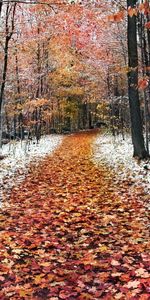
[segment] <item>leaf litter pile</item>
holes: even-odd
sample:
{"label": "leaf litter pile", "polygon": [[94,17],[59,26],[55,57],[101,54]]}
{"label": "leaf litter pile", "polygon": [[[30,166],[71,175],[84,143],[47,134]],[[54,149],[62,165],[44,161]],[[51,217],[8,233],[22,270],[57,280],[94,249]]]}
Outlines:
{"label": "leaf litter pile", "polygon": [[20,187],[13,188],[9,202],[4,203],[0,216],[0,300],[14,299],[49,299],[54,300],[63,299],[70,300],[77,299],[82,300],[111,299],[135,299],[146,300],[150,299],[150,259],[149,254],[150,250],[148,222],[148,213],[142,200],[142,192],[136,191],[133,195],[129,194],[127,186],[116,186],[111,173],[103,166],[96,167],[90,159],[92,155],[91,144],[96,135],[87,132],[76,134],[66,137],[61,145],[52,155],[45,158],[38,168],[32,169]]}

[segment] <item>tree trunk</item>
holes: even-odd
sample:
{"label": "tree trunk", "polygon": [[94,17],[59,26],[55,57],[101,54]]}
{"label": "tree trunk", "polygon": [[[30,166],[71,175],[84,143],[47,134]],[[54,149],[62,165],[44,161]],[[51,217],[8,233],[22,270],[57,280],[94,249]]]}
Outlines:
{"label": "tree trunk", "polygon": [[[21,106],[22,105],[21,96],[20,86],[19,73],[18,58],[17,47],[15,50],[15,56],[16,70],[16,74],[17,88],[17,92],[18,96],[17,99],[18,97],[17,104],[18,102]],[[19,112],[18,117],[18,135],[21,139],[22,141],[24,138],[24,131],[23,120],[23,116],[22,112],[23,111]]]}
{"label": "tree trunk", "polygon": [[[128,16],[128,29],[127,33],[128,39],[128,65],[129,69],[128,76],[128,85],[129,103],[130,107],[131,125],[132,140],[134,151],[133,155],[134,157],[138,157],[142,159],[148,157],[148,154],[145,148],[144,141],[142,126],[142,121],[141,116],[140,105],[138,89],[138,62],[137,41],[137,18],[134,14],[132,17]],[[127,0],[127,7],[135,7],[136,3],[136,0]]]}
{"label": "tree trunk", "polygon": [[0,110],[1,112],[3,97],[5,87],[6,77],[7,72],[8,56],[8,51],[9,37],[6,37],[4,51],[4,64],[3,68],[2,81],[0,92]]}
{"label": "tree trunk", "polygon": [[4,51],[4,63],[2,77],[2,83],[0,89],[0,149],[2,145],[2,109],[3,99],[5,86],[6,80],[7,69],[8,59],[8,51],[9,37],[6,37]]}
{"label": "tree trunk", "polygon": [[[10,16],[9,7],[9,3],[7,3],[6,13],[5,28],[5,32],[6,36],[5,38],[4,55],[4,60],[3,69],[2,78],[2,82],[0,90],[0,113],[1,111],[3,98],[5,86],[6,80],[7,71],[8,59],[8,50],[9,42],[13,34],[14,30],[14,21],[16,8],[16,4],[17,3],[13,4],[13,9],[11,19],[11,26],[9,26],[9,14]],[[2,7],[2,1],[0,0],[0,10]]]}
{"label": "tree trunk", "polygon": [[0,0],[0,15],[1,17],[2,6],[3,2],[2,4],[2,0]]}
{"label": "tree trunk", "polygon": [[[145,17],[142,13],[140,14],[139,15],[139,32],[138,30],[140,44],[141,52],[142,71],[143,79],[145,76],[149,77],[149,70],[148,72],[149,63],[147,47],[147,41],[145,33]],[[149,155],[149,103],[148,105],[149,99],[149,93],[146,93],[145,89],[143,92],[144,100],[144,111],[145,135],[145,139],[146,149]]]}
{"label": "tree trunk", "polygon": [[[11,4],[13,9],[12,10],[11,20],[11,24],[9,27],[9,22],[10,12],[9,7],[9,3],[8,1],[6,9],[5,24],[5,37],[4,54],[3,66],[2,77],[2,81],[0,89],[0,143],[1,145],[2,135],[2,109],[4,93],[6,81],[7,72],[8,60],[8,56],[9,42],[13,34],[14,30],[14,23],[16,7],[16,3],[12,4]],[[3,2],[4,1],[0,0],[0,13],[1,15],[2,6]]]}

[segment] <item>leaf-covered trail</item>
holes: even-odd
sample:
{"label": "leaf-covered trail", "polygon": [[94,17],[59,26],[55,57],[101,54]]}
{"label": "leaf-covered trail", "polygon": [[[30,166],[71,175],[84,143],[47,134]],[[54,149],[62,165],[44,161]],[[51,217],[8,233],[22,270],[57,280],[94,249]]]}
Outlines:
{"label": "leaf-covered trail", "polygon": [[66,137],[57,151],[51,156],[47,157],[43,163],[27,177],[22,186],[13,190],[9,204],[5,206],[1,212],[0,219],[0,300],[11,299],[49,299],[54,300],[63,299],[70,300],[77,299],[81,300],[98,299],[135,299],[148,300],[150,293],[150,277],[148,273],[150,263],[148,254],[150,249],[149,240],[148,217],[141,200],[138,196],[129,195],[126,186],[120,188],[124,191],[124,196],[119,196],[119,189],[113,185],[112,174],[107,174],[107,169],[95,167],[90,159],[91,153],[91,142],[94,137],[93,133],[83,133]]}

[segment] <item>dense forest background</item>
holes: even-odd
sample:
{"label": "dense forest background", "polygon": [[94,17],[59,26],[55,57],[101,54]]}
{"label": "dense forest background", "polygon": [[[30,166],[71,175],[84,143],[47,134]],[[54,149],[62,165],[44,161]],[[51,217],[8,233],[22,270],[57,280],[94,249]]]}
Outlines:
{"label": "dense forest background", "polygon": [[126,132],[131,132],[134,149],[134,156],[145,157],[149,156],[150,107],[149,103],[150,89],[149,79],[150,65],[150,36],[149,1],[122,0],[118,1],[76,0],[72,1],[68,0],[63,1],[43,0],[12,1],[0,0],[0,100],[1,122],[1,144],[6,143],[11,139],[20,139],[36,137],[37,142],[43,134],[56,133],[65,133],[98,127],[105,127],[115,135],[122,134],[123,139]]}

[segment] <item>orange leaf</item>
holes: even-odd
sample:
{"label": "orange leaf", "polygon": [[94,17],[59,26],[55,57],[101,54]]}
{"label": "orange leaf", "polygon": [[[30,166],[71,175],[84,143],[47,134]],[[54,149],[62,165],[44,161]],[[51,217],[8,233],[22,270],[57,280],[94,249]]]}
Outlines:
{"label": "orange leaf", "polygon": [[140,79],[139,78],[138,87],[140,90],[145,90],[147,87],[149,83],[149,82],[148,78],[146,78],[142,79],[144,78]]}
{"label": "orange leaf", "polygon": [[83,293],[79,296],[79,300],[92,300],[93,298],[93,296],[87,293]]}
{"label": "orange leaf", "polygon": [[113,22],[114,22],[114,15],[113,14],[108,16],[108,21]]}
{"label": "orange leaf", "polygon": [[123,20],[125,14],[124,10],[122,10],[114,14],[108,16],[108,21],[113,22],[119,22]]}
{"label": "orange leaf", "polygon": [[137,16],[138,11],[137,10],[136,8],[129,7],[128,10],[128,14],[130,17]]}
{"label": "orange leaf", "polygon": [[125,14],[123,10],[121,11],[120,11],[114,15],[114,21],[119,22],[123,20]]}

